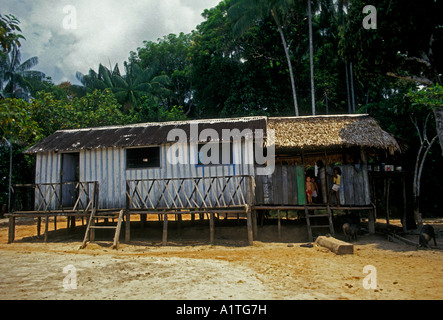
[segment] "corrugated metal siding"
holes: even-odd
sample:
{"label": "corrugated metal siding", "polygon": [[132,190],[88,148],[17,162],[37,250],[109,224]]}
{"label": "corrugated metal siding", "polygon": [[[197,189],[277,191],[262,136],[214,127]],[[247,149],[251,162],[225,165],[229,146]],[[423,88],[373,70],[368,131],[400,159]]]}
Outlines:
{"label": "corrugated metal siding", "polygon": [[[126,164],[125,149],[121,148],[109,148],[103,149],[87,150],[80,152],[80,181],[98,181],[100,190],[99,197],[100,208],[106,209],[125,208],[126,204],[126,180],[156,179],[177,178],[208,177],[242,175],[254,175],[253,154],[253,144],[251,139],[246,141],[233,143],[233,151],[234,157],[241,159],[240,164],[226,165],[197,166],[193,164],[181,164],[173,165],[167,161],[167,149],[168,145],[162,145],[160,149],[160,154],[161,167],[152,169],[130,169],[126,170]],[[196,151],[189,147],[190,156],[194,156]]]}
{"label": "corrugated metal siding", "polygon": [[[43,153],[37,154],[36,161],[36,171],[35,184],[60,183],[61,157],[58,153],[49,152],[47,153]],[[42,186],[40,190],[45,195],[46,203],[51,199],[51,203],[49,209],[53,210],[56,209],[56,198],[54,197],[51,198],[51,194],[52,190],[50,190],[46,193],[48,186]],[[35,210],[42,201],[42,197],[39,191],[35,190]]]}

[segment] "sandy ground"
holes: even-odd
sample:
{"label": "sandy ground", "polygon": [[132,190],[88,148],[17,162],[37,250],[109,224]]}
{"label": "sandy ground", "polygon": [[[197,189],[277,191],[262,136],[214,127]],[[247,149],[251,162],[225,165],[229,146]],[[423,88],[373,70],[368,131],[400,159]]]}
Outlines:
{"label": "sandy ground", "polygon": [[[15,244],[7,244],[7,220],[3,218],[0,222],[0,299],[38,299],[81,300],[85,299],[214,300],[238,300],[363,299],[424,299],[441,300],[443,296],[443,263],[442,238],[437,239],[440,248],[420,250],[406,244],[391,242],[383,235],[360,235],[352,255],[338,256],[324,248],[316,246],[311,248],[301,247],[307,241],[305,224],[283,223],[284,242],[278,240],[276,225],[266,225],[259,229],[260,237],[251,248],[246,245],[246,226],[236,226],[236,220],[225,226],[222,220],[216,223],[216,245],[208,245],[209,231],[207,223],[183,227],[179,235],[174,223],[170,223],[170,235],[167,248],[160,246],[161,236],[161,227],[152,221],[143,229],[137,229],[135,221],[131,235],[134,240],[131,244],[121,244],[118,250],[112,250],[109,242],[102,241],[91,243],[84,249],[79,250],[85,227],[77,227],[77,232],[68,234],[65,221],[57,221],[58,230],[54,232],[51,222],[48,244],[36,237],[37,231],[35,221],[18,221]],[[374,273],[367,274],[362,271],[366,265],[374,266],[376,271],[376,289],[364,289],[365,277]],[[443,220],[429,221],[438,229],[443,227]],[[416,241],[418,236],[409,234],[408,239]],[[76,288],[72,287],[74,274],[76,278]],[[63,272],[66,266],[71,266],[70,271]],[[342,238],[342,234],[338,233],[336,238]],[[65,288],[64,283],[71,286]]]}

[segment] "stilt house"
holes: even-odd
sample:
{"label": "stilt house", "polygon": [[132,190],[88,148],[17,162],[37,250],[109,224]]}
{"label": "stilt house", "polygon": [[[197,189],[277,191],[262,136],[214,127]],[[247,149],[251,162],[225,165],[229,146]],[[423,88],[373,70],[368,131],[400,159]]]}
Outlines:
{"label": "stilt house", "polygon": [[[248,217],[248,242],[252,242],[257,210],[283,209],[306,210],[305,175],[313,174],[317,177],[322,189],[316,206],[326,206],[326,195],[331,185],[327,174],[331,164],[339,163],[342,173],[341,205],[351,207],[370,207],[371,203],[367,166],[367,149],[374,148],[394,152],[399,149],[396,139],[381,129],[374,119],[367,115],[336,115],[326,116],[270,118],[258,117],[137,124],[132,125],[58,131],[30,148],[27,153],[36,155],[36,167],[33,210],[25,212],[17,209],[10,218],[22,215],[87,215],[99,212],[123,212],[129,222],[131,214],[162,214],[167,221],[168,214],[194,213],[240,213]],[[275,147],[275,156],[265,163],[257,161],[257,153],[260,146]],[[270,167],[274,160],[275,170],[262,174],[264,167]],[[183,146],[180,150],[171,151],[172,146]]]}

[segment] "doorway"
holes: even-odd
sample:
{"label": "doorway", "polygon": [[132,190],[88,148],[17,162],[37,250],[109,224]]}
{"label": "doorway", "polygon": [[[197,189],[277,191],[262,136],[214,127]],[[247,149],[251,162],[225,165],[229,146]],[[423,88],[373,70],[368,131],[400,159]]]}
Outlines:
{"label": "doorway", "polygon": [[79,181],[79,153],[63,153],[62,156],[62,162],[61,179],[62,187],[61,194],[62,198],[61,203],[63,208],[67,207],[69,208],[74,206],[77,198],[78,198],[76,185]]}

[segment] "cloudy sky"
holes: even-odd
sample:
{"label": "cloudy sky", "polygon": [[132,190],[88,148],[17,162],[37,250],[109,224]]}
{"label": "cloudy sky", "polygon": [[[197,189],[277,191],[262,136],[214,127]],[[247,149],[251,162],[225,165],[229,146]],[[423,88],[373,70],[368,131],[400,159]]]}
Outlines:
{"label": "cloudy sky", "polygon": [[0,11],[1,15],[14,14],[21,22],[20,26],[27,41],[22,41],[22,61],[36,55],[39,59],[39,63],[34,69],[41,71],[52,77],[56,84],[65,81],[77,82],[74,74],[78,71],[86,74],[90,68],[98,69],[98,63],[114,65],[118,62],[121,67],[123,62],[128,59],[130,50],[134,51],[143,45],[143,40],[154,41],[170,33],[188,33],[195,29],[197,25],[203,21],[201,14],[204,10],[216,6],[221,0],[135,0],[131,1],[111,0],[0,0]]}

